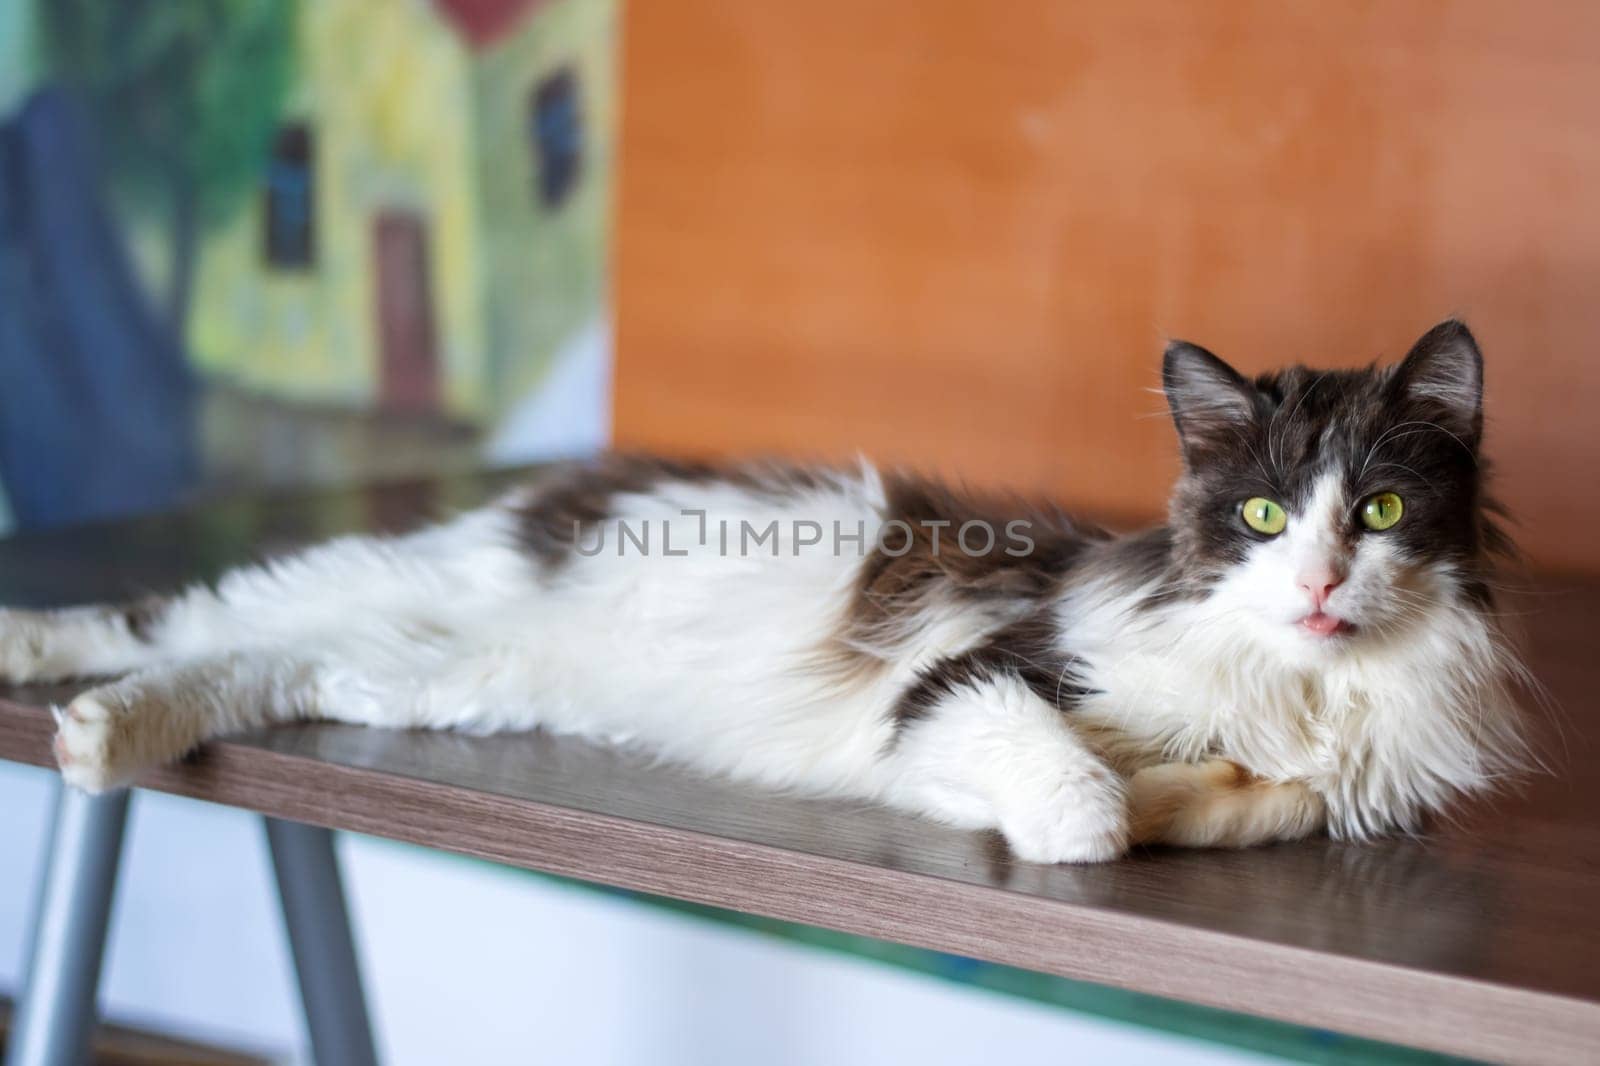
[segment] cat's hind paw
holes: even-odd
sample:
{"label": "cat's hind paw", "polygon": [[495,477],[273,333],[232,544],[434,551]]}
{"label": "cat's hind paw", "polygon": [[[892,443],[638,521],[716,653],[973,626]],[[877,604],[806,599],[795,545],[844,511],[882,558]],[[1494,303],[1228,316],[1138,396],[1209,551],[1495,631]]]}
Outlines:
{"label": "cat's hind paw", "polygon": [[97,793],[129,784],[141,768],[127,757],[125,731],[119,727],[119,713],[92,690],[75,698],[66,709],[56,711],[58,730],[53,747],[63,780],[69,785],[91,793]]}
{"label": "cat's hind paw", "polygon": [[1300,839],[1323,827],[1326,814],[1325,800],[1305,781],[1271,781],[1257,778],[1241,765],[1215,757],[1198,763],[1172,763],[1143,768],[1134,774],[1129,787],[1134,837],[1140,844],[1167,844],[1195,847],[1245,847],[1275,841]]}
{"label": "cat's hind paw", "polygon": [[43,654],[43,632],[36,618],[31,612],[0,608],[0,684],[23,684],[41,679]]}
{"label": "cat's hind paw", "polygon": [[1243,767],[1224,759],[1208,759],[1197,763],[1166,763],[1140,769],[1130,779],[1129,800],[1134,836],[1139,843],[1197,843],[1198,822],[1203,822],[1206,805],[1217,797],[1226,796],[1249,785],[1253,779]]}

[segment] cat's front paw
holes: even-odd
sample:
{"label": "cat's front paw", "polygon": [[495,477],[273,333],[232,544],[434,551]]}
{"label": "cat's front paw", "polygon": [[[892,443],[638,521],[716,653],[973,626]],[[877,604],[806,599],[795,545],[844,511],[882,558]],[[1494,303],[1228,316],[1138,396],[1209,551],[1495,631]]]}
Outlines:
{"label": "cat's front paw", "polygon": [[57,711],[58,730],[54,743],[54,751],[64,782],[90,793],[97,793],[129,784],[141,768],[129,757],[124,718],[110,701],[92,691],[75,698],[64,711]]}
{"label": "cat's front paw", "polygon": [[1022,861],[1053,864],[1062,863],[1084,864],[1114,860],[1125,854],[1130,844],[1129,820],[1123,780],[1110,771],[1075,777],[1042,795],[1035,795],[1030,799],[1018,796],[1000,811],[1000,828],[1013,854]]}

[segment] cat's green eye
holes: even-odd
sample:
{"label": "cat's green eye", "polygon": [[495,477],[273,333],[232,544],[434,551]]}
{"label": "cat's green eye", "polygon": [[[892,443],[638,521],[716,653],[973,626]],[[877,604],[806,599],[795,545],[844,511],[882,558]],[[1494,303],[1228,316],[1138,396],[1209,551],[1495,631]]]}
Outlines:
{"label": "cat's green eye", "polygon": [[1243,521],[1252,529],[1266,535],[1275,535],[1281,533],[1287,525],[1287,515],[1282,506],[1276,502],[1262,497],[1248,499],[1243,505],[1242,510]]}
{"label": "cat's green eye", "polygon": [[1363,503],[1360,514],[1362,523],[1370,530],[1381,531],[1391,528],[1401,519],[1403,512],[1403,502],[1397,494],[1390,492],[1383,492],[1370,497]]}

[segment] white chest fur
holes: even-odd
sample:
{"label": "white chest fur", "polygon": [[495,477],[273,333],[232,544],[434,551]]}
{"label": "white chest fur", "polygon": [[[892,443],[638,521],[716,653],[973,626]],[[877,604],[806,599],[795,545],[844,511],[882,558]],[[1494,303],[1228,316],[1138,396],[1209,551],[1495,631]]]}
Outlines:
{"label": "white chest fur", "polygon": [[1068,595],[1060,610],[1063,649],[1081,660],[1080,675],[1090,694],[1076,713],[1137,743],[1150,762],[1195,760],[1208,753],[1223,755],[1268,780],[1306,780],[1327,799],[1333,833],[1355,838],[1415,826],[1424,812],[1442,807],[1458,793],[1477,791],[1526,759],[1510,682],[1519,669],[1485,616],[1464,607],[1442,608],[1405,632],[1357,643],[1339,655],[1311,661],[1289,661],[1275,648],[1262,647],[1223,613],[1203,602],[1140,607],[1147,589],[1115,590],[1105,585],[1086,585]]}

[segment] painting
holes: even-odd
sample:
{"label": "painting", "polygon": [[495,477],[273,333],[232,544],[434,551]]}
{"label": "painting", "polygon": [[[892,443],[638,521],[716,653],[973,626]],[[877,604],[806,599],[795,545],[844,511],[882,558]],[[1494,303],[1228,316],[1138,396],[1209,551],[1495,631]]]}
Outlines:
{"label": "painting", "polygon": [[616,103],[617,0],[9,0],[0,11],[0,521],[37,529],[266,485],[342,482],[527,460],[596,448],[606,437],[610,346],[607,246]]}

